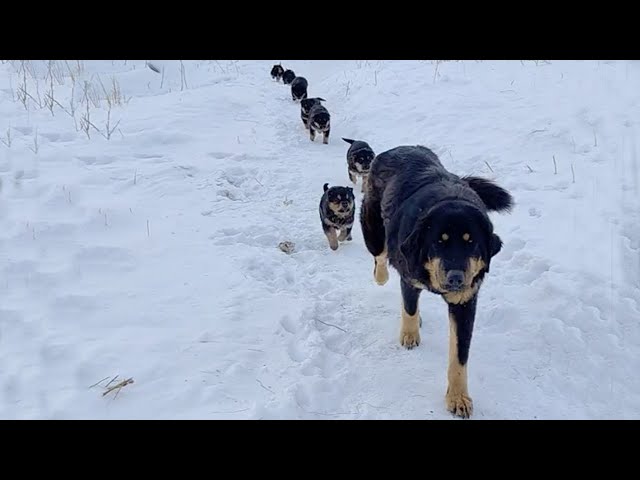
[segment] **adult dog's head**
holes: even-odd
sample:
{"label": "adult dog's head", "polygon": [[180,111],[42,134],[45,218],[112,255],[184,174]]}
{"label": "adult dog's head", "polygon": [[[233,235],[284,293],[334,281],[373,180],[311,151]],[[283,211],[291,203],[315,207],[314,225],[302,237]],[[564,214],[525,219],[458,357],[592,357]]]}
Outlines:
{"label": "adult dog's head", "polygon": [[400,245],[400,251],[406,262],[414,285],[456,298],[469,298],[477,291],[484,276],[489,270],[491,259],[502,249],[502,240],[493,231],[493,226],[485,211],[473,203],[462,200],[450,200],[441,202],[422,214],[409,235]]}

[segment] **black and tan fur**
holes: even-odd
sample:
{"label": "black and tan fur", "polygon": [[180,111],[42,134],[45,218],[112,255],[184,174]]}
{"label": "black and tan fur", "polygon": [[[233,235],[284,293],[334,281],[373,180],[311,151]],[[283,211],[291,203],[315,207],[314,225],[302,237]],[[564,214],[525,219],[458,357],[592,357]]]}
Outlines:
{"label": "black and tan fur", "polygon": [[361,176],[362,180],[361,191],[364,192],[366,184],[366,178],[369,172],[371,163],[375,157],[375,153],[368,143],[363,141],[349,139],[343,137],[342,139],[350,145],[346,155],[348,168],[348,174],[351,181],[355,184],[357,183],[357,178]]}
{"label": "black and tan fur", "polygon": [[352,240],[351,232],[355,221],[355,198],[352,187],[334,186],[330,188],[326,182],[323,187],[324,192],[321,198],[319,206],[319,212],[323,230],[332,250],[338,250],[339,242]]}
{"label": "black and tan fur", "polygon": [[421,146],[400,146],[380,154],[373,161],[367,181],[367,193],[362,204],[360,219],[364,239],[367,249],[374,258],[374,279],[381,286],[388,281],[387,261],[401,277],[402,317],[400,343],[408,349],[420,345],[418,302],[421,292],[426,290],[441,296],[448,305],[450,328],[448,383],[446,402],[447,409],[460,417],[469,417],[474,407],[467,387],[467,368],[471,340],[476,313],[478,293],[485,275],[489,272],[491,260],[502,249],[502,239],[493,232],[493,225],[487,214],[492,211],[509,211],[514,203],[509,192],[489,180],[477,177],[460,177],[447,171],[433,151]]}
{"label": "black and tan fur", "polygon": [[283,72],[281,79],[282,77],[283,84],[288,85],[290,85],[295,78],[296,78],[296,75],[294,71],[290,69],[288,69]]}
{"label": "black and tan fur", "polygon": [[270,73],[272,77],[272,79],[276,81],[280,81],[282,78],[284,71],[284,69],[281,64],[278,64],[273,66]]}
{"label": "black and tan fur", "polygon": [[315,141],[316,134],[320,132],[323,136],[323,144],[329,144],[330,126],[330,115],[327,109],[322,104],[316,104],[309,110],[308,125],[311,142]]}
{"label": "black and tan fur", "polygon": [[309,113],[312,107],[317,104],[321,102],[326,100],[320,97],[314,97],[312,98],[306,98],[300,101],[301,107],[301,118],[304,125],[307,130],[308,128],[308,123]]}
{"label": "black and tan fur", "polygon": [[307,92],[308,86],[308,81],[303,77],[297,77],[293,78],[295,79],[291,82],[291,88],[292,100],[295,102],[307,98],[308,94]]}

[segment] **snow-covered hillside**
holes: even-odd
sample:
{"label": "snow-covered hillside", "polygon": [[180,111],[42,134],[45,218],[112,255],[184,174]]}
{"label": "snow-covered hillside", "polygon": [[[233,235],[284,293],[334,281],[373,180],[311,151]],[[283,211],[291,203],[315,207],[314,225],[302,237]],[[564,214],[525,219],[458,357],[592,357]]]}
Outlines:
{"label": "snow-covered hillside", "polygon": [[[309,96],[322,96],[333,118],[330,144],[309,140],[287,86],[273,82],[268,72],[276,61],[151,61],[154,71],[141,61],[3,62],[0,73],[0,418],[214,419],[451,419],[444,405],[448,344],[448,320],[444,301],[428,293],[421,296],[422,344],[411,352],[399,346],[400,296],[397,274],[382,288],[373,283],[373,263],[356,224],[352,241],[330,251],[317,214],[323,183],[349,186],[343,137],[366,140],[378,153],[401,144],[424,144],[437,152],[450,171],[487,176],[511,191],[518,205],[510,215],[491,215],[504,244],[482,288],[469,361],[469,389],[474,402],[474,419],[640,418],[640,175],[637,154],[640,130],[640,62],[567,62],[281,61],[309,81]],[[103,396],[107,382],[117,375],[135,382]],[[277,247],[281,241],[295,242],[290,256]],[[362,193],[355,187],[359,210]]]}

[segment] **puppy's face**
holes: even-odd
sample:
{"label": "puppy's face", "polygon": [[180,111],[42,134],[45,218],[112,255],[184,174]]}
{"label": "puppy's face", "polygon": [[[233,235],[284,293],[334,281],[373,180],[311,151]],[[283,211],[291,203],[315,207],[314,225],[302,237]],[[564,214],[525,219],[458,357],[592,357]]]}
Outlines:
{"label": "puppy's face", "polygon": [[490,259],[499,252],[502,246],[502,241],[493,231],[491,223],[478,209],[469,205],[448,203],[437,207],[417,223],[415,229],[401,246],[401,251],[418,282],[427,283],[434,289],[442,294],[468,291],[489,272]]}
{"label": "puppy's face", "polygon": [[342,216],[352,213],[355,205],[355,196],[351,187],[344,187],[336,186],[327,190],[327,195],[328,207],[335,213]]}
{"label": "puppy's face", "polygon": [[274,65],[271,71],[271,76],[275,78],[281,78],[284,71],[283,67],[279,65]]}
{"label": "puppy's face", "polygon": [[370,169],[371,163],[375,157],[374,152],[369,150],[364,150],[356,152],[353,156],[353,162],[359,172],[368,172]]}
{"label": "puppy's face", "polygon": [[330,128],[330,116],[326,113],[322,112],[314,115],[310,122],[310,124],[314,130],[322,132],[328,131]]}

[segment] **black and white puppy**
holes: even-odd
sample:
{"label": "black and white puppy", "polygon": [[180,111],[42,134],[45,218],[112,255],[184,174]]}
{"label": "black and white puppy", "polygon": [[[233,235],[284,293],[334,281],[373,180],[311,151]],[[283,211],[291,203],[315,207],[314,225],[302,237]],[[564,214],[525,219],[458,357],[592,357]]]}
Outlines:
{"label": "black and white puppy", "polygon": [[367,177],[370,171],[371,163],[375,157],[375,154],[373,150],[367,142],[345,138],[341,138],[350,145],[346,155],[347,159],[349,179],[356,185],[358,176],[362,177],[362,182],[361,191],[364,192],[366,184]]}
{"label": "black and white puppy", "polygon": [[310,108],[308,119],[308,124],[310,135],[310,141],[315,141],[316,133],[323,133],[323,144],[328,144],[330,132],[330,115],[327,109],[319,103]]}
{"label": "black and white puppy", "polygon": [[289,69],[288,69],[283,72],[282,76],[282,80],[285,85],[288,85],[292,83],[292,82],[296,77],[296,76],[295,72]]}
{"label": "black and white puppy", "polygon": [[305,77],[295,77],[291,84],[291,92],[293,101],[299,101],[303,99],[307,98],[307,94],[308,82]]}
{"label": "black and white puppy", "polygon": [[284,72],[284,68],[280,65],[282,64],[278,64],[273,66],[270,73],[271,73],[272,78],[276,81],[280,81],[282,77]]}
{"label": "black and white puppy", "polygon": [[329,243],[330,248],[334,251],[338,249],[339,242],[352,240],[351,230],[355,221],[355,196],[351,187],[335,186],[330,188],[326,182],[323,187],[324,192],[320,200],[319,211],[323,230]]}
{"label": "black and white puppy", "polygon": [[309,112],[313,106],[321,102],[326,100],[320,97],[314,97],[312,98],[306,98],[300,101],[301,107],[301,118],[305,128],[309,129],[308,124]]}

